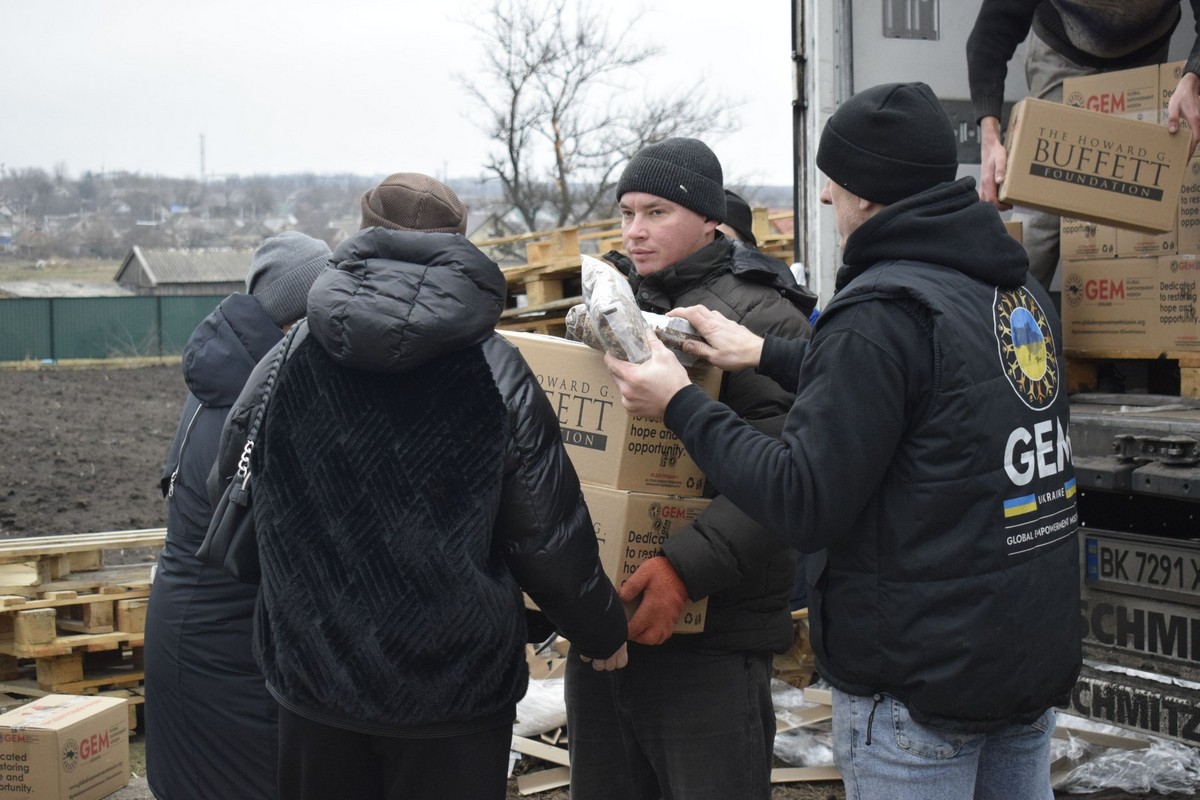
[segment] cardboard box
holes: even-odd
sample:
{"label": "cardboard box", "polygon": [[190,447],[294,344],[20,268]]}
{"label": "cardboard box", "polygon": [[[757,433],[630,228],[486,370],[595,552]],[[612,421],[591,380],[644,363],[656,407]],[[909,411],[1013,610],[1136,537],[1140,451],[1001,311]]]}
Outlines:
{"label": "cardboard box", "polygon": [[[600,550],[600,559],[606,573],[618,589],[644,561],[662,552],[662,543],[675,531],[693,521],[711,502],[708,498],[682,497],[623,491],[585,483],[582,489],[596,532]],[[686,603],[681,619],[674,629],[678,633],[695,633],[704,630],[708,598]]]}
{"label": "cardboard box", "polygon": [[1197,319],[1197,266],[1195,257],[1169,256],[1158,258],[1131,258],[1064,262],[1062,305],[1065,349],[1096,352],[1137,351],[1200,351],[1200,324]]}
{"label": "cardboard box", "polygon": [[1160,65],[1153,65],[1144,67],[1100,73],[1086,76],[1063,79],[1063,101],[1068,105],[1122,118],[1158,124],[1160,105]]}
{"label": "cardboard box", "polygon": [[[502,335],[517,347],[531,367],[557,414],[567,451],[581,481],[617,489],[687,496],[702,496],[705,483],[702,471],[686,452],[678,438],[663,423],[629,415],[621,406],[619,391],[604,364],[602,353],[578,342],[537,334],[503,331]],[[714,399],[718,395],[723,372],[707,365],[689,370],[692,380]]]}
{"label": "cardboard box", "polygon": [[1060,221],[1060,258],[1064,260],[1087,260],[1116,257],[1117,243],[1117,228],[1110,226],[1066,216],[1061,216]]}
{"label": "cardboard box", "polygon": [[108,697],[49,694],[0,716],[0,798],[23,798],[27,800],[99,800],[127,785],[130,777],[128,715],[125,699]]}
{"label": "cardboard box", "polygon": [[[1184,72],[1186,61],[1177,61],[1160,64],[1159,88],[1161,100],[1159,115],[1160,124],[1166,125],[1168,121],[1169,102]],[[1182,129],[1188,127],[1186,120],[1181,114],[1179,122]]]}
{"label": "cardboard box", "polygon": [[1137,257],[1157,257],[1177,254],[1177,237],[1175,228],[1168,232],[1157,234],[1125,228],[1116,228],[1116,254],[1118,258]]}
{"label": "cardboard box", "polygon": [[1178,200],[1190,140],[1185,136],[1172,136],[1163,127],[1027,97],[1014,106],[1007,135],[1008,173],[999,193],[1002,201],[1105,224],[1159,233],[1171,231],[1177,223]]}
{"label": "cardboard box", "polygon": [[1179,204],[1177,232],[1177,253],[1182,255],[1191,254],[1200,254],[1200,158],[1194,158],[1187,166],[1181,188]]}
{"label": "cardboard box", "polygon": [[1007,233],[1019,243],[1023,243],[1023,225],[1021,221],[1017,220],[1005,220],[1004,225]]}

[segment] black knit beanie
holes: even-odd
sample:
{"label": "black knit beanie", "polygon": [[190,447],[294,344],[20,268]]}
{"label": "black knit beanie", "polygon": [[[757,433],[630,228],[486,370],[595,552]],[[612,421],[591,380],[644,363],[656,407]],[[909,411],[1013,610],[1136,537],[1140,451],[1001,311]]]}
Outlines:
{"label": "black knit beanie", "polygon": [[724,222],[726,210],[722,168],[718,159],[708,146],[696,139],[675,137],[645,147],[632,158],[624,170],[617,184],[617,201],[627,192],[644,192],[668,200],[710,219]]}
{"label": "black knit beanie", "polygon": [[364,195],[361,202],[362,214],[360,228],[378,226],[396,230],[408,230],[465,234],[467,218],[467,210],[453,190],[441,182],[421,173],[394,173]]}
{"label": "black knit beanie", "polygon": [[828,177],[858,197],[882,204],[890,204],[956,178],[957,168],[957,146],[950,118],[928,85],[918,82],[883,84],[857,93],[841,105],[829,119],[822,133],[817,155],[817,166]]}
{"label": "black knit beanie", "polygon": [[752,247],[757,247],[757,241],[753,231],[753,215],[751,209],[746,201],[734,192],[725,189],[727,211],[724,223],[735,231],[742,241]]}

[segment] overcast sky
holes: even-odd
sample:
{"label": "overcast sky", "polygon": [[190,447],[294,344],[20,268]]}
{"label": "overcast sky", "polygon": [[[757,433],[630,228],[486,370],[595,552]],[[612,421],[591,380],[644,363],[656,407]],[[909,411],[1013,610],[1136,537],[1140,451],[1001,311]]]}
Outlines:
{"label": "overcast sky", "polygon": [[[365,176],[417,170],[441,177],[477,177],[491,145],[471,120],[471,102],[453,76],[477,70],[483,62],[475,32],[461,21],[487,5],[487,0],[339,0],[327,3],[263,0],[2,0],[0,43],[6,74],[0,94],[0,164],[9,169],[64,165],[73,178],[87,171],[122,170],[176,177],[199,177],[203,135],[206,174],[357,173]],[[688,87],[701,77],[715,94],[737,103],[740,132],[710,143],[723,163],[728,183],[791,185],[790,9],[784,0],[748,0],[716,6],[719,16],[699,17],[697,0],[598,0],[617,30],[625,17],[645,8],[634,32],[638,41],[660,46],[664,54],[642,67],[639,77],[657,90]]]}

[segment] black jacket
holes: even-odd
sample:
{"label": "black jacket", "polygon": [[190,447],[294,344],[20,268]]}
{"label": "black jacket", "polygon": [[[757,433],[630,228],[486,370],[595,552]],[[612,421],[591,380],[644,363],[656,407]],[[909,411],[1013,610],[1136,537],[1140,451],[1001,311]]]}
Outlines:
{"label": "black jacket", "polygon": [[237,581],[221,570],[204,565],[194,556],[209,525],[212,510],[205,484],[215,460],[224,419],[258,360],[281,339],[281,332],[252,296],[238,293],[227,297],[196,327],[183,352],[182,371],[189,390],[172,446],[163,465],[161,487],[168,500],[167,537],[158,561],[147,612],[145,656],[146,717],[153,741],[147,748],[147,774],[152,789],[159,800],[180,800],[202,797],[274,798],[275,775],[261,765],[276,758],[276,703],[267,690],[252,653],[252,621],[257,588]]}
{"label": "black jacket", "polygon": [[[678,530],[664,543],[664,553],[683,581],[692,599],[709,598],[705,628],[703,633],[672,636],[664,646],[733,650],[787,650],[793,639],[789,602],[795,574],[795,557],[788,547],[770,537],[752,518],[719,493],[694,523]],[[714,242],[678,264],[642,278],[627,260],[609,256],[629,277],[640,308],[658,313],[680,306],[704,305],[762,335],[769,334],[804,340],[812,335],[806,312],[784,292],[798,287],[783,263],[719,235]],[[795,394],[751,369],[725,374],[718,398],[740,416],[767,432],[777,435]]]}
{"label": "black jacket", "polygon": [[[282,704],[313,720],[361,731],[416,736],[466,732],[509,723],[525,687],[523,588],[582,654],[607,658],[625,641],[624,609],[601,568],[592,524],[549,403],[519,352],[493,331],[503,306],[505,281],[498,267],[461,236],[369,228],[342,243],[333,255],[334,270],[318,278],[309,296],[309,314],[278,377],[252,463],[255,512],[263,574],[257,613],[258,654],[271,689]],[[270,358],[261,364],[230,415],[216,476],[231,476]]]}
{"label": "black jacket", "polygon": [[697,391],[683,390],[672,399],[665,418],[716,484],[771,529],[808,553],[812,634],[820,672],[836,686],[853,694],[889,693],[906,703],[916,719],[965,730],[985,730],[1033,718],[1066,700],[1080,667],[1078,549],[1060,324],[1047,295],[1028,275],[1023,249],[1006,234],[993,207],[981,203],[969,178],[906,199],[873,216],[848,238],[835,296],[823,312],[806,352],[768,338],[760,368],[801,386],[780,442],[759,436]]}

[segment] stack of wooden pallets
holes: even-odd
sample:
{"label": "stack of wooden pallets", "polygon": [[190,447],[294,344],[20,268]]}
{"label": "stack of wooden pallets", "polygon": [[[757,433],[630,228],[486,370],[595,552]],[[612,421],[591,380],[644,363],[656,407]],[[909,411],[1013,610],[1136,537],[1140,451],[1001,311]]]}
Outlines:
{"label": "stack of wooden pallets", "polygon": [[142,654],[152,563],[165,538],[165,529],[147,530],[37,537],[0,541],[0,692],[22,701],[52,693],[101,694],[128,698],[131,729],[136,728],[136,706],[144,700]]}

